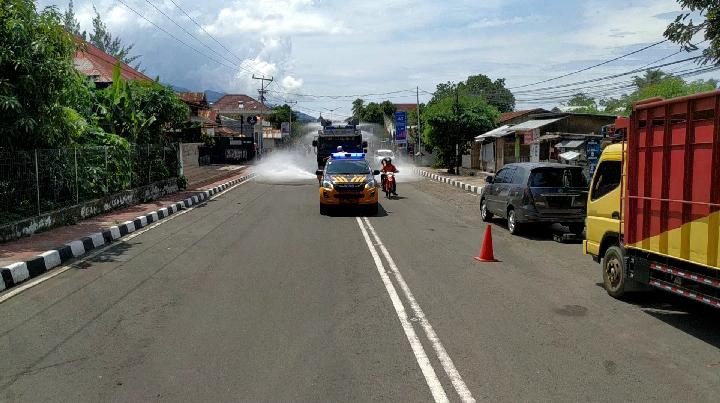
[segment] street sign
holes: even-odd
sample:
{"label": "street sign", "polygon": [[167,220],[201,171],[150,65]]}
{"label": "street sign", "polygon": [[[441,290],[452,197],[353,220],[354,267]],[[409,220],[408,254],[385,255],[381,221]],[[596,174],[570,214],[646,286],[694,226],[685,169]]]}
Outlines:
{"label": "street sign", "polygon": [[397,111],[399,112],[395,112],[395,139],[397,144],[402,144],[406,143],[407,139],[407,117],[406,112],[402,111]]}
{"label": "street sign", "polygon": [[282,137],[286,137],[290,135],[290,123],[288,122],[282,122],[281,125],[281,133]]}
{"label": "street sign", "polygon": [[589,139],[586,143],[586,156],[588,163],[590,177],[593,175],[598,162],[601,151],[600,143],[595,139]]}

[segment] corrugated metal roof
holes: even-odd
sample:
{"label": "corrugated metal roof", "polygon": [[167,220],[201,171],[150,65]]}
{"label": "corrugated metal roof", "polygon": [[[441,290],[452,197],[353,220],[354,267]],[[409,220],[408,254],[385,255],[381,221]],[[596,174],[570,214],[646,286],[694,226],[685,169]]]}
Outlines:
{"label": "corrugated metal roof", "polygon": [[584,142],[584,140],[565,140],[554,146],[557,148],[577,148],[581,146]]}
{"label": "corrugated metal roof", "polygon": [[570,160],[577,159],[580,155],[581,154],[575,151],[568,151],[560,154],[559,153],[559,157],[566,160]]}
{"label": "corrugated metal roof", "polygon": [[550,119],[534,120],[530,120],[513,126],[510,128],[514,131],[523,130],[531,130],[545,126],[558,121],[567,118],[565,117],[561,117],[559,118]]}
{"label": "corrugated metal roof", "polygon": [[480,141],[487,138],[497,138],[502,137],[512,132],[512,130],[507,130],[511,127],[508,125],[504,125],[502,126],[487,132],[475,137],[475,141]]}

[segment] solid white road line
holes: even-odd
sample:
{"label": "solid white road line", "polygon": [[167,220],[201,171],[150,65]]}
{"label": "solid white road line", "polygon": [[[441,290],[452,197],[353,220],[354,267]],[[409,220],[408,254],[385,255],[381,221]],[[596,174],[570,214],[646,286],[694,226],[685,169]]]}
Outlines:
{"label": "solid white road line", "polygon": [[356,216],[356,219],[381,278],[390,297],[397,315],[419,365],[435,401],[438,402],[449,402],[447,396],[441,384],[411,323],[399,296],[386,271],[380,258],[371,241],[367,231],[363,225],[360,218]]}
{"label": "solid white road line", "polygon": [[[0,295],[0,303],[1,303],[25,291],[57,276],[74,267],[79,263],[87,260],[102,253],[108,249],[118,244],[118,242],[105,244],[103,248],[95,249],[77,261],[61,267],[56,268],[38,277],[14,287]],[[156,227],[164,224],[193,210],[199,206],[195,206],[185,209],[166,218],[150,225],[140,230],[127,235],[120,240],[120,242],[126,242]],[[214,199],[251,180],[252,178],[239,183],[212,197],[209,199]]]}
{"label": "solid white road line", "polygon": [[390,254],[377,234],[374,228],[367,217],[363,218],[374,239],[376,244],[387,261],[389,266],[409,303],[414,314],[422,326],[435,351],[437,356],[454,387],[463,402],[476,402],[455,366],[453,362],[425,315],[409,288]]}

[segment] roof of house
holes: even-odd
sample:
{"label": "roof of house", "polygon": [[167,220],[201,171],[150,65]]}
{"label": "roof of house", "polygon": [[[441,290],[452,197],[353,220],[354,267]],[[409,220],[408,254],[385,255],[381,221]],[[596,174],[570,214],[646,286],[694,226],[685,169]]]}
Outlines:
{"label": "roof of house", "polygon": [[511,126],[511,130],[531,130],[545,126],[566,118],[567,117],[562,117],[547,119],[530,120]]}
{"label": "roof of house", "polygon": [[[77,70],[97,83],[111,83],[115,66],[119,61],[114,57],[104,52],[98,48],[76,36],[75,41],[79,45],[75,52],[74,61],[74,65]],[[128,80],[154,81],[141,72],[120,61],[120,74],[122,79]]]}
{"label": "roof of house", "polygon": [[242,94],[226,94],[213,104],[212,108],[222,113],[252,113],[261,112],[263,108],[261,103],[252,97]]}
{"label": "roof of house", "polygon": [[536,109],[521,110],[501,113],[500,119],[500,123],[504,123],[519,117],[535,113],[548,112],[541,108],[534,108]]}
{"label": "roof of house", "polygon": [[415,111],[417,108],[417,104],[413,103],[402,103],[398,104],[393,104],[395,107],[397,111]]}
{"label": "roof of house", "polygon": [[475,141],[481,141],[492,138],[499,138],[518,131],[526,131],[531,130],[545,126],[566,118],[565,116],[556,118],[548,119],[529,120],[515,125],[504,125],[475,137]]}
{"label": "roof of house", "polygon": [[177,94],[180,99],[188,104],[192,104],[202,106],[207,106],[208,104],[206,96],[204,92],[178,92]]}
{"label": "roof of house", "polygon": [[236,131],[226,126],[223,126],[215,128],[215,135],[219,136],[223,136],[232,137],[240,136],[242,134],[238,131]]}

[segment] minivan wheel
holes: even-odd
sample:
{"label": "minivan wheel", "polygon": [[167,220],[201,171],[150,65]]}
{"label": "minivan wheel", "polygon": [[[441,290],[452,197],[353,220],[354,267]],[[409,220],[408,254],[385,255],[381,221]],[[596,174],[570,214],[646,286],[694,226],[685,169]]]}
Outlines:
{"label": "minivan wheel", "polygon": [[603,281],[604,287],[609,295],[619,299],[623,297],[626,291],[625,263],[622,250],[616,246],[611,246],[606,251],[602,261],[603,275]]}
{"label": "minivan wheel", "polygon": [[481,218],[484,222],[488,222],[492,220],[493,216],[487,209],[486,200],[484,199],[482,200],[481,201],[480,208],[480,212]]}
{"label": "minivan wheel", "polygon": [[516,216],[514,210],[515,209],[509,209],[507,215],[507,224],[509,232],[513,235],[517,235],[519,232],[519,225],[516,220]]}

